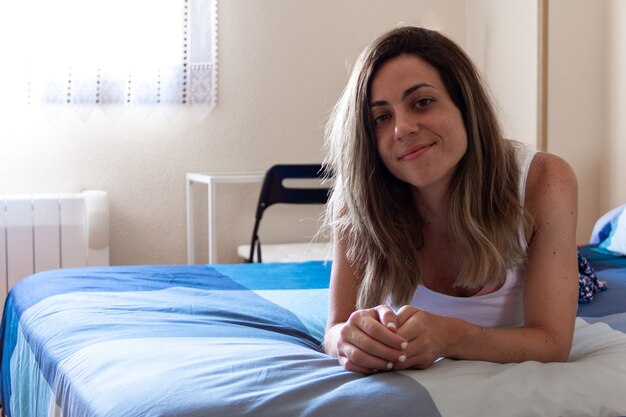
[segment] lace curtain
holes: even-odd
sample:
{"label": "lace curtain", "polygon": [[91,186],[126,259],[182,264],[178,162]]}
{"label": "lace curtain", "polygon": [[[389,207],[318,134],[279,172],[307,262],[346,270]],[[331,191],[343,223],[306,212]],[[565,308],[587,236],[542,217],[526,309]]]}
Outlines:
{"label": "lace curtain", "polygon": [[80,108],[83,115],[89,114],[95,108],[146,106],[153,108],[178,108],[191,105],[205,115],[216,104],[216,70],[217,0],[30,0],[26,1],[6,1],[0,8],[0,52],[2,59],[0,66],[0,104],[12,106],[42,104],[46,106]]}

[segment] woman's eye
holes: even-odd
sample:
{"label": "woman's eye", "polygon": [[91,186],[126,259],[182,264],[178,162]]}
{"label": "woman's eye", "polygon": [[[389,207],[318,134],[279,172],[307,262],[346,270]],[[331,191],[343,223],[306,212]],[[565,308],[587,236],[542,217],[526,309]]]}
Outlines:
{"label": "woman's eye", "polygon": [[416,101],[414,107],[417,108],[423,108],[429,106],[434,100],[430,98],[423,98]]}
{"label": "woman's eye", "polygon": [[373,123],[375,127],[377,127],[381,125],[390,119],[390,115],[388,114],[380,114],[382,115],[375,116],[373,119]]}

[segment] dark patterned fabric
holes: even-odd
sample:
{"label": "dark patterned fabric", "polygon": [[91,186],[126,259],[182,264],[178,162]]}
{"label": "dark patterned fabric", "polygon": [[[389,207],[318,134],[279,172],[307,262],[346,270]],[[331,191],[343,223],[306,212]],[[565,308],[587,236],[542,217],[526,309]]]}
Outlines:
{"label": "dark patterned fabric", "polygon": [[593,269],[585,257],[582,256],[579,251],[578,256],[579,282],[579,303],[588,303],[592,301],[597,292],[605,291],[608,288],[606,282],[598,279]]}

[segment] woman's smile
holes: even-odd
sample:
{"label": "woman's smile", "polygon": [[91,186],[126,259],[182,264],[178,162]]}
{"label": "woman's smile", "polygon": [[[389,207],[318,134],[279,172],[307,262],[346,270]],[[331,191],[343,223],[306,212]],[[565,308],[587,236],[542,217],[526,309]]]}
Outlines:
{"label": "woman's smile", "polygon": [[434,143],[418,145],[412,147],[401,153],[399,159],[405,161],[410,161],[418,158],[430,150]]}

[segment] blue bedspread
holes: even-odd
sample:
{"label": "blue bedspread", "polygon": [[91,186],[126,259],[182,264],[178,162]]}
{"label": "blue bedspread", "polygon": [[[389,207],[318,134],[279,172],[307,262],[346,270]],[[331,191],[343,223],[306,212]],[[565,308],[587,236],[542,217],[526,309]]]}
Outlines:
{"label": "blue bedspread", "polygon": [[[2,345],[2,398],[8,416],[48,416],[51,399],[65,416],[148,416],[303,415],[318,416],[341,415],[341,411],[364,407],[363,415],[381,415],[383,411],[411,415],[439,415],[427,391],[413,380],[399,373],[382,373],[369,378],[343,371],[336,361],[321,352],[320,339],[325,320],[321,312],[327,308],[328,269],[320,262],[303,264],[266,266],[212,267],[205,266],[85,268],[42,273],[20,281],[13,289],[6,305]],[[411,391],[411,400],[385,403],[375,399],[383,395],[394,397],[406,390]],[[20,379],[34,390],[28,394],[14,384]],[[290,305],[300,309],[291,312]]]}
{"label": "blue bedspread", "polygon": [[[481,362],[444,360],[425,371],[383,372],[369,376],[348,372],[320,350],[328,305],[329,266],[319,261],[296,264],[271,264],[109,267],[69,269],[39,273],[17,283],[8,297],[2,322],[0,395],[8,417],[71,416],[279,416],[353,416],[564,415],[607,415],[626,414],[626,390],[613,389],[626,385],[626,309],[623,302],[596,314],[586,308],[578,315],[595,316],[578,322],[570,364],[523,363],[501,365]],[[587,306],[600,305],[617,285],[599,271],[601,278],[609,280],[609,289]],[[593,384],[588,396],[574,387]],[[607,384],[611,392],[605,394],[600,384]],[[619,273],[626,285],[626,268]]]}

